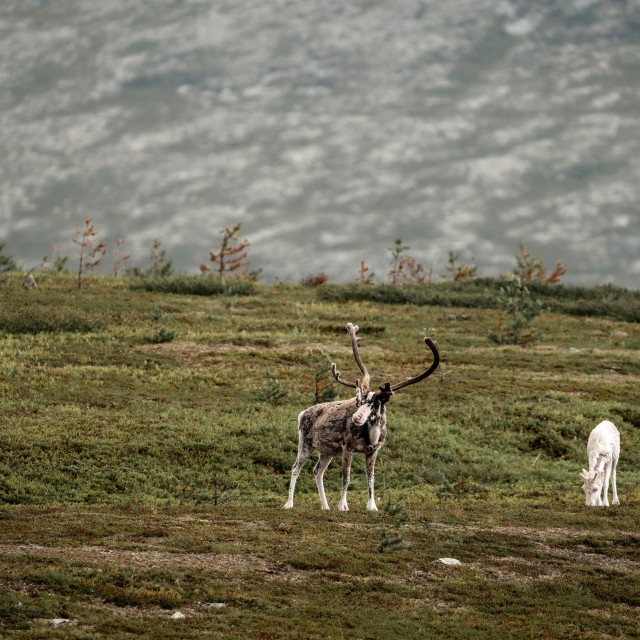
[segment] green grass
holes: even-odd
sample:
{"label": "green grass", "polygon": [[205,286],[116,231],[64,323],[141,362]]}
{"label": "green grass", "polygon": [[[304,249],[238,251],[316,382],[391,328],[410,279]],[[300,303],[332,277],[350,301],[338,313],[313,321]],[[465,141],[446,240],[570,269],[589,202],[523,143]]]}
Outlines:
{"label": "green grass", "polygon": [[[640,325],[600,314],[548,311],[533,322],[542,337],[530,348],[490,346],[485,335],[498,324],[495,310],[481,306],[436,306],[423,302],[353,299],[350,286],[313,289],[287,283],[206,294],[133,289],[131,279],[95,278],[93,286],[77,291],[72,277],[43,274],[37,291],[23,291],[17,276],[0,288],[0,397],[3,418],[0,441],[0,636],[15,638],[201,638],[522,638],[636,637],[639,624],[640,406],[638,399]],[[407,547],[379,553],[382,532],[380,514],[367,514],[363,457],[354,457],[348,514],[335,511],[341,482],[339,460],[328,468],[324,481],[333,512],[321,513],[310,460],[298,481],[295,509],[282,511],[297,446],[296,415],[313,401],[309,379],[316,351],[323,347],[347,379],[357,376],[345,323],[360,324],[361,352],[375,385],[415,375],[431,360],[422,338],[428,334],[439,342],[443,367],[427,381],[397,393],[389,404],[389,436],[377,463],[377,494],[381,499],[383,480],[394,501],[405,501],[409,519],[402,531]],[[585,441],[591,429],[602,419],[613,419],[623,435],[618,484],[621,507],[586,509],[578,475],[586,461]],[[574,305],[600,305],[617,292],[600,288],[554,294]],[[288,392],[276,407],[260,400],[266,369]],[[436,562],[439,557],[456,557],[463,564],[452,568]],[[69,618],[72,623],[49,629],[53,618]],[[457,285],[456,295],[479,295]],[[224,603],[225,607],[206,609],[202,603]],[[172,340],[148,340],[161,332]],[[170,618],[179,609],[186,618]]]}

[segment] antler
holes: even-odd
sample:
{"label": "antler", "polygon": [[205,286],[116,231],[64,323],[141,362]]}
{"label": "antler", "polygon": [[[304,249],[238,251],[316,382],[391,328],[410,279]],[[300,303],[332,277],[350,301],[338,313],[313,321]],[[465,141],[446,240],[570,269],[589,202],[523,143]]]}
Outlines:
{"label": "antler", "polygon": [[356,383],[352,383],[347,381],[340,377],[340,371],[338,371],[335,363],[332,363],[331,368],[332,373],[336,381],[348,387],[357,388]]}
{"label": "antler", "polygon": [[[352,323],[348,323],[346,327],[350,335],[354,358],[360,369],[363,375],[360,385],[362,393],[366,395],[369,391],[370,376],[359,354],[358,343],[361,340],[355,335],[359,328],[358,325],[353,325]],[[337,369],[335,363],[332,363],[332,373],[337,382],[352,388],[357,388],[357,384],[346,381],[340,377],[340,373]]]}
{"label": "antler", "polygon": [[437,343],[429,337],[424,338],[426,344],[432,352],[434,357],[434,361],[428,369],[421,374],[413,378],[411,378],[392,386],[390,391],[394,392],[405,387],[423,380],[432,374],[438,367],[440,359]]}

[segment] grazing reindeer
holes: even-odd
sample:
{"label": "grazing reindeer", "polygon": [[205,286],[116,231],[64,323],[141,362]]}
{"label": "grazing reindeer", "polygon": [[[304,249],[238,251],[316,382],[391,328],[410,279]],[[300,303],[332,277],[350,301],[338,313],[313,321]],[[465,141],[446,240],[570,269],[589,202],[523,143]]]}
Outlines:
{"label": "grazing reindeer", "polygon": [[367,509],[377,511],[374,496],[374,468],[378,452],[386,440],[386,404],[394,392],[412,384],[422,381],[435,371],[439,363],[438,345],[430,338],[425,338],[425,342],[433,354],[434,360],[430,367],[420,375],[391,386],[389,382],[372,393],[369,388],[370,376],[359,354],[357,332],[359,327],[348,323],[347,328],[350,335],[354,358],[363,375],[361,379],[353,383],[344,380],[332,363],[332,373],[338,382],[357,391],[354,398],[315,405],[301,412],[298,417],[299,439],[297,458],[293,466],[289,490],[289,496],[284,508],[292,508],[296,482],[301,470],[315,448],[319,451],[319,459],[313,470],[323,510],[329,510],[323,486],[323,474],[334,456],[341,455],[343,487],[337,510],[348,511],[347,496],[353,452],[364,454],[368,484],[368,498]]}
{"label": "grazing reindeer", "polygon": [[[613,499],[613,505],[619,505],[616,483],[616,467],[618,462],[620,450],[620,435],[614,424],[609,421],[602,421],[592,431],[587,442],[587,451],[589,463],[589,471],[584,469],[580,476],[583,482],[582,488],[586,495],[586,506],[609,506],[608,497],[608,491],[610,478],[612,479]],[[600,497],[604,486],[604,498]]]}

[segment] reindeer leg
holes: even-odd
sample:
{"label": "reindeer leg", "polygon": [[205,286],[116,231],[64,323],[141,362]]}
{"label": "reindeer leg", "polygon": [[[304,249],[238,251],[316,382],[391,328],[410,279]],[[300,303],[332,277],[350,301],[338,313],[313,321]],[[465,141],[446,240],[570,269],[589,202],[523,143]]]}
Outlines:
{"label": "reindeer leg", "polygon": [[323,483],[323,476],[326,469],[332,460],[332,456],[320,452],[319,460],[313,470],[317,485],[321,503],[321,510],[329,510],[330,508],[326,499]]}
{"label": "reindeer leg", "polygon": [[293,498],[297,479],[303,467],[313,451],[313,444],[305,439],[302,433],[300,433],[299,438],[298,453],[297,458],[293,466],[289,490],[289,494],[288,499],[284,506],[284,509],[289,509],[293,508]]}
{"label": "reindeer leg", "polygon": [[604,494],[603,505],[605,506],[609,506],[608,494],[610,478],[611,474],[611,461],[608,461],[605,465],[604,473],[603,490]]}
{"label": "reindeer leg", "polygon": [[341,498],[337,508],[342,511],[347,511],[349,510],[347,502],[347,491],[350,481],[350,469],[353,455],[351,451],[345,450],[344,449],[342,457],[342,475],[343,485]]}
{"label": "reindeer leg", "polygon": [[619,505],[620,503],[617,493],[616,478],[616,472],[617,460],[613,460],[612,467],[612,480],[613,502],[614,505]]}
{"label": "reindeer leg", "polygon": [[365,462],[368,485],[368,497],[367,510],[372,511],[378,511],[377,507],[375,503],[374,492],[374,469],[377,456],[377,450],[372,453],[365,456]]}

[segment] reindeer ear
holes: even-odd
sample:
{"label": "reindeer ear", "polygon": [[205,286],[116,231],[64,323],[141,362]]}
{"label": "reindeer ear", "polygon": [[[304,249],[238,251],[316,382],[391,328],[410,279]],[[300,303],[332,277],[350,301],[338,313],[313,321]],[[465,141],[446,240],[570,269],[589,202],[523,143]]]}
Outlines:
{"label": "reindeer ear", "polygon": [[581,478],[583,482],[586,482],[588,478],[587,477],[588,472],[587,471],[583,469],[583,473],[580,474],[580,478]]}

